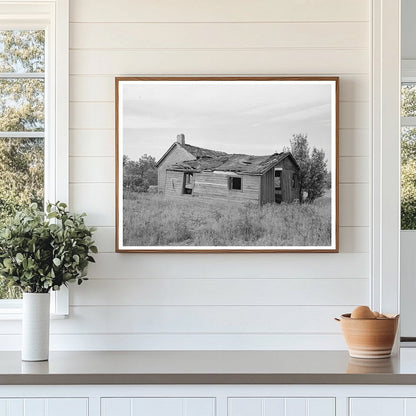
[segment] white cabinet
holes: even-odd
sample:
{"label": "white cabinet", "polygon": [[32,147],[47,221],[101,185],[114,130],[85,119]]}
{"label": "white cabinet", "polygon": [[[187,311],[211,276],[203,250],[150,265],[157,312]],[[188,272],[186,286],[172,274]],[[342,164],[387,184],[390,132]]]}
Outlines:
{"label": "white cabinet", "polygon": [[2,398],[0,401],[0,416],[81,416],[88,416],[88,398]]}
{"label": "white cabinet", "polygon": [[405,399],[397,398],[350,398],[350,416],[405,416]]}
{"label": "white cabinet", "polygon": [[335,416],[335,398],[228,398],[228,416]]}
{"label": "white cabinet", "polygon": [[135,385],[41,385],[37,386],[23,385],[0,385],[0,416],[336,416],[416,416],[416,385],[225,385],[143,385]]}
{"label": "white cabinet", "polygon": [[101,416],[211,416],[215,415],[215,398],[101,398]]}
{"label": "white cabinet", "polygon": [[416,415],[416,398],[350,398],[350,416],[407,416]]}

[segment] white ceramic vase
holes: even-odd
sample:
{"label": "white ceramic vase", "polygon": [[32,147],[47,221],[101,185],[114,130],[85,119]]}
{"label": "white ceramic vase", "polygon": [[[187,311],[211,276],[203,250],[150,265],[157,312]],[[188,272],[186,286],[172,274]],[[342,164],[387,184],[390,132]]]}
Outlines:
{"label": "white ceramic vase", "polygon": [[23,293],[23,310],[22,333],[22,361],[44,361],[48,360],[49,354],[49,339],[50,317],[50,293]]}

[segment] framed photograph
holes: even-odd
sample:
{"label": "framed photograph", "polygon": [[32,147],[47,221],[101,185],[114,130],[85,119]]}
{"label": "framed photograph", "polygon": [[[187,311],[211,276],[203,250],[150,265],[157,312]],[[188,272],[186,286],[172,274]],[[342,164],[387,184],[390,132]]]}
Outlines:
{"label": "framed photograph", "polygon": [[121,252],[338,252],[338,77],[260,77],[116,77],[116,251]]}

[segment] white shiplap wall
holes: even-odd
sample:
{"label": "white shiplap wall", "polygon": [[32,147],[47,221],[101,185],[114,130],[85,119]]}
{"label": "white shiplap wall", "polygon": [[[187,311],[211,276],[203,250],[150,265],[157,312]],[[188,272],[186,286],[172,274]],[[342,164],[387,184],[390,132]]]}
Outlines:
{"label": "white shiplap wall", "polygon": [[[333,317],[350,310],[356,305],[369,303],[370,150],[369,110],[371,9],[369,0],[236,0],[228,1],[160,0],[70,0],[70,205],[73,210],[87,212],[89,223],[98,227],[97,238],[100,251],[96,265],[90,269],[90,281],[71,291],[69,319],[52,322],[52,349],[183,349],[194,348],[225,349],[234,348],[263,349],[344,348],[344,342]],[[114,76],[158,74],[340,75],[340,254],[114,254]],[[7,330],[16,337],[21,328],[14,323]]]}

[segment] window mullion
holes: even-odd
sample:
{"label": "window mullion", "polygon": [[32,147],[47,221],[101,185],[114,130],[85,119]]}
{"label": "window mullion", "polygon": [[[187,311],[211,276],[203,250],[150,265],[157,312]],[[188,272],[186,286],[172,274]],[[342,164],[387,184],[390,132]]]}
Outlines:
{"label": "window mullion", "polygon": [[402,117],[401,120],[401,126],[404,127],[412,127],[416,126],[416,117]]}
{"label": "window mullion", "polygon": [[45,132],[43,131],[33,131],[15,132],[11,132],[5,131],[7,132],[0,132],[0,138],[44,138],[45,136]]}
{"label": "window mullion", "polygon": [[38,73],[5,73],[7,72],[1,73],[0,71],[0,79],[45,79],[45,74],[44,72]]}

